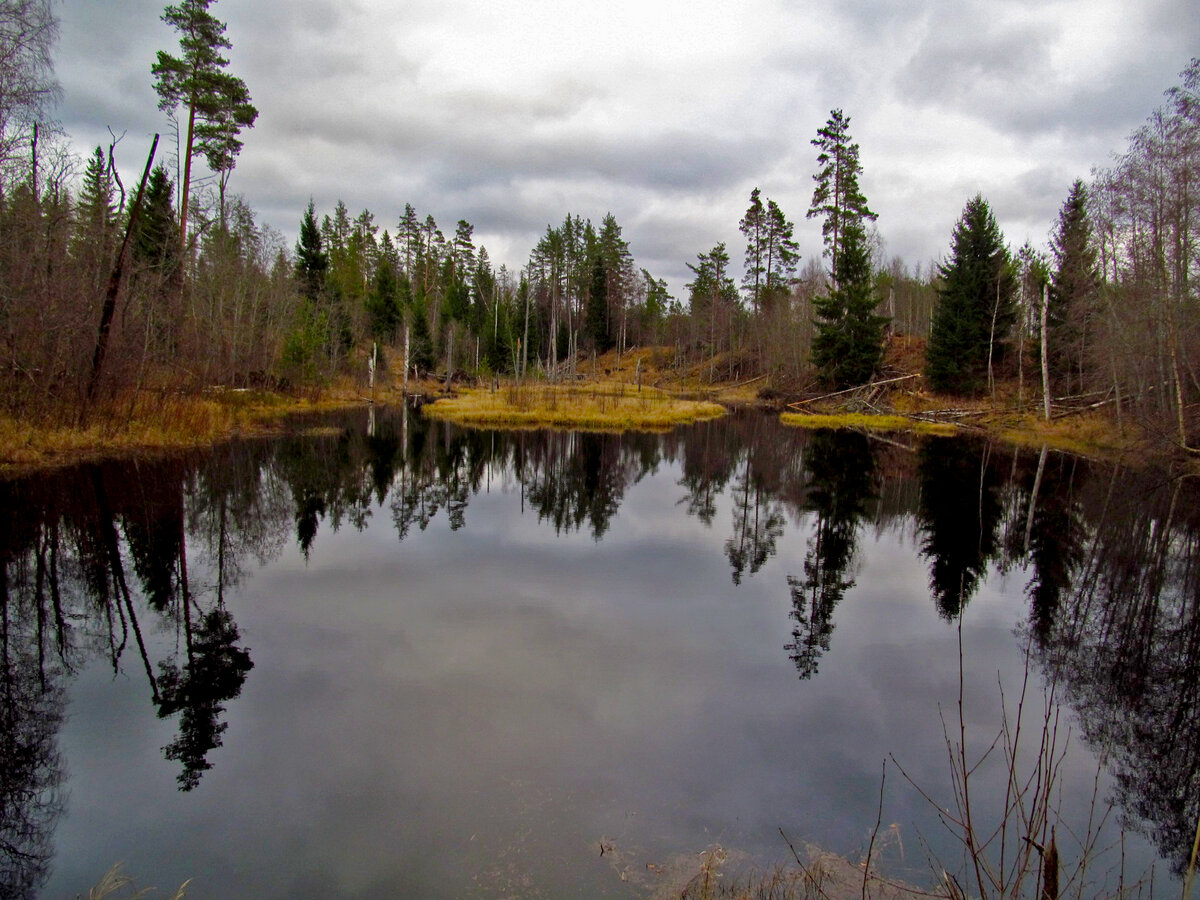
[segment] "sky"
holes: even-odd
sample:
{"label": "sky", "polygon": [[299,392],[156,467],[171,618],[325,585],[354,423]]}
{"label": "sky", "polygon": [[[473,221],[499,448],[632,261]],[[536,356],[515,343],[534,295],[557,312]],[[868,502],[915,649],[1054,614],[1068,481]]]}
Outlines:
{"label": "sky", "polygon": [[[613,212],[636,260],[682,298],[688,262],[725,241],[739,279],[745,243],[737,228],[756,186],[795,223],[803,264],[822,255],[819,220],[806,220],[817,164],[812,140],[836,107],[848,114],[863,169],[860,185],[874,212],[886,255],[925,267],[944,258],[966,201],[977,193],[986,197],[1010,245],[1044,245],[1072,182],[1112,163],[1200,48],[1200,12],[1191,0],[572,0],[218,0],[210,11],[228,25],[230,72],[244,79],[259,111],[229,184],[291,246],[310,197],[321,216],[342,199],[353,216],[365,208],[392,234],[407,202],[435,219],[448,238],[465,218],[497,267],[521,268],[541,234],[571,213],[599,221]],[[58,116],[81,155],[123,133],[117,156],[126,185],[137,181],[155,131],[173,146],[149,71],[158,50],[179,54],[177,35],[161,20],[161,0],[55,0],[61,27],[54,64],[64,92]]]}

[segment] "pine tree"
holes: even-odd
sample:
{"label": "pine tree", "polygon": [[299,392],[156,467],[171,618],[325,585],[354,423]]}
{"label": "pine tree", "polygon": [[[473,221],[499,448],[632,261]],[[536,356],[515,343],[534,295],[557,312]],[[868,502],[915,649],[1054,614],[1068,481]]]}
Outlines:
{"label": "pine tree", "polygon": [[768,308],[777,300],[787,296],[800,257],[797,244],[793,237],[794,225],[788,221],[774,200],[768,200],[764,221],[765,276],[764,287],[761,298],[764,308]]}
{"label": "pine tree", "polygon": [[1051,371],[1056,376],[1065,376],[1082,381],[1085,366],[1086,338],[1086,322],[1096,303],[1100,287],[1096,250],[1092,244],[1092,229],[1086,206],[1087,194],[1083,181],[1076,180],[1060,212],[1057,228],[1050,239],[1055,265],[1051,278],[1048,316],[1049,342],[1048,348]]}
{"label": "pine tree", "polygon": [[183,0],[180,4],[166,7],[162,19],[179,33],[182,55],[178,58],[160,50],[151,71],[155,78],[155,89],[160,98],[159,108],[172,113],[181,106],[187,110],[187,123],[183,157],[180,216],[180,245],[186,250],[192,160],[198,155],[204,155],[210,169],[221,176],[222,198],[225,183],[242,145],[237,136],[242,129],[252,127],[258,115],[244,81],[224,71],[230,61],[219,54],[232,46],[225,36],[226,26],[207,11],[214,0]]}
{"label": "pine tree", "polygon": [[750,197],[750,204],[739,224],[740,231],[747,238],[742,286],[749,298],[752,311],[758,313],[766,284],[767,266],[767,237],[766,214],[761,197],[761,191],[757,187],[752,190]]}
{"label": "pine tree", "polygon": [[807,218],[824,217],[822,232],[825,244],[825,254],[830,258],[831,272],[836,273],[839,254],[847,224],[854,221],[874,220],[878,217],[870,210],[858,184],[858,178],[862,171],[859,159],[859,146],[851,141],[848,129],[850,120],[840,109],[833,109],[828,120],[811,143],[821,151],[817,158],[820,169],[813,177],[816,184]]}
{"label": "pine tree", "polygon": [[938,268],[942,281],[927,348],[925,375],[934,390],[964,393],[977,392],[986,385],[989,358],[999,358],[1001,343],[1015,319],[1014,301],[1015,281],[1010,256],[987,202],[978,194],[968,202],[953,232],[951,260]]}
{"label": "pine tree", "polygon": [[882,359],[884,334],[888,319],[875,313],[881,300],[875,288],[865,234],[859,221],[850,220],[845,225],[842,235],[842,247],[838,257],[838,267],[828,295],[814,299],[814,308],[818,317],[817,330],[812,343],[813,362],[828,382],[838,389],[865,383],[870,380]]}

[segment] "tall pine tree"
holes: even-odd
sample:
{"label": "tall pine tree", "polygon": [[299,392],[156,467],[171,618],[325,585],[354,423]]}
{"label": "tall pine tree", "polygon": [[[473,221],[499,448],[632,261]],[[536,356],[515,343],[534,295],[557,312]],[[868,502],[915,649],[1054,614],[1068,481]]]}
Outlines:
{"label": "tall pine tree", "polygon": [[828,293],[813,300],[817,319],[811,355],[824,380],[840,388],[867,382],[881,362],[887,318],[875,314],[880,301],[874,282],[864,221],[876,219],[857,182],[861,170],[858,145],[849,140],[849,118],[836,108],[812,144],[822,150],[818,156],[819,171],[813,176],[817,184],[808,216],[824,216],[823,234],[826,254],[831,263]]}
{"label": "tall pine tree", "polygon": [[752,310],[757,316],[766,284],[767,262],[767,236],[766,213],[761,197],[761,190],[756,187],[751,191],[749,207],[739,224],[740,230],[747,240],[742,286],[749,298]]}
{"label": "tall pine tree", "polygon": [[222,197],[229,172],[242,145],[237,136],[242,129],[252,127],[258,114],[243,80],[224,71],[230,61],[220,53],[232,46],[225,36],[226,26],[210,14],[208,9],[214,0],[184,0],[179,4],[166,7],[162,19],[179,33],[181,54],[178,58],[160,50],[152,68],[160,109],[173,113],[182,106],[187,116],[184,144],[180,212],[180,247],[186,252],[192,162],[195,156],[204,155],[210,169],[219,175]]}
{"label": "tall pine tree", "polygon": [[878,217],[870,210],[858,184],[858,178],[862,171],[859,159],[859,146],[851,140],[849,133],[850,118],[840,109],[833,109],[825,126],[810,143],[821,151],[817,158],[821,168],[813,177],[816,184],[807,218],[824,217],[822,232],[825,244],[825,254],[830,258],[831,270],[836,277],[838,258],[847,224],[855,221],[874,220]]}

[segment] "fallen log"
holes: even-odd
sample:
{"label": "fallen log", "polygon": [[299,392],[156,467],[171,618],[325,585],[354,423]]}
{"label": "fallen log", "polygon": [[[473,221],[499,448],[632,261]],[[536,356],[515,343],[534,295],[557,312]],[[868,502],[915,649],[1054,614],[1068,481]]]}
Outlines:
{"label": "fallen log", "polygon": [[797,409],[804,405],[822,400],[888,384],[919,377],[918,373],[872,382],[847,389],[841,390],[788,404],[788,408]]}

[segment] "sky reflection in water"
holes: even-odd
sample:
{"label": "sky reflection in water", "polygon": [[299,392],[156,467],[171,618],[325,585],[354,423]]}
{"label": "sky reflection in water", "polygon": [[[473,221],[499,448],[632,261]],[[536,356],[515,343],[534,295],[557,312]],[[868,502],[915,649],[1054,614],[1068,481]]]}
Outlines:
{"label": "sky reflection in water", "polygon": [[[1067,673],[1059,692],[1085,713],[1061,776],[1065,815],[1086,815],[1097,765],[1086,736],[1110,741],[1115,761],[1100,785],[1160,846],[1178,852],[1183,826],[1196,812],[1196,690],[1177,688],[1194,660],[1197,503],[1167,480],[1113,471],[1054,454],[954,443],[907,449],[854,434],[810,436],[750,415],[661,436],[488,435],[381,415],[373,438],[364,437],[365,412],[339,420],[342,436],[250,444],[164,465],[108,466],[34,483],[5,483],[7,586],[15,612],[11,644],[42,629],[43,669],[69,696],[58,738],[66,811],[47,817],[52,850],[43,895],[73,897],[118,860],[143,883],[166,887],[194,878],[189,897],[640,896],[662,882],[656,871],[717,844],[766,865],[791,855],[779,834],[857,857],[874,826],[884,758],[893,755],[913,782],[950,802],[942,714],[956,730],[960,648],[952,616],[961,605],[968,744],[978,753],[996,734],[1001,683],[1013,707],[1024,674],[1023,649],[1031,641],[1035,680],[1052,663]],[[189,673],[178,541],[164,537],[184,513],[192,635],[214,610],[226,610],[237,636],[205,656],[194,636],[191,655],[231,681],[208,706],[194,700],[203,728],[181,732],[181,714],[152,702],[167,666]],[[953,867],[956,846],[891,762],[885,789],[883,860],[896,872],[918,879],[928,874],[922,841]],[[103,529],[84,495],[98,484],[107,495],[132,601],[98,600],[86,573],[108,557],[86,535]],[[65,656],[75,674],[56,661],[54,629],[32,614],[38,557],[53,534],[68,621]],[[1158,754],[1164,778],[1193,785],[1183,807],[1165,816],[1164,786],[1139,773]],[[1125,852],[1134,877],[1155,859],[1153,843],[1131,834]],[[138,619],[155,681],[152,685],[123,618]],[[1158,615],[1103,612],[1132,592]],[[1144,531],[1147,553],[1161,545],[1161,579],[1133,553]],[[194,772],[162,750],[189,739]],[[1139,621],[1140,651],[1111,638]],[[1141,721],[1147,734],[1121,742],[1121,723]],[[995,815],[1000,797],[981,794],[979,814]],[[1119,567],[1104,541],[1132,549]],[[114,679],[112,645],[127,636]],[[1155,740],[1155,722],[1183,723]]]}

